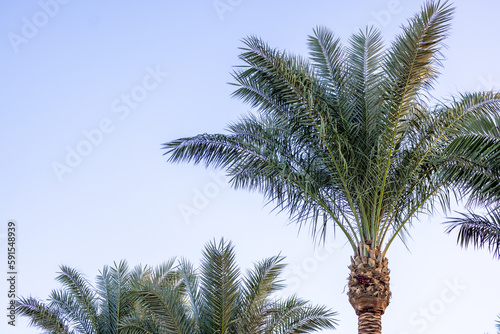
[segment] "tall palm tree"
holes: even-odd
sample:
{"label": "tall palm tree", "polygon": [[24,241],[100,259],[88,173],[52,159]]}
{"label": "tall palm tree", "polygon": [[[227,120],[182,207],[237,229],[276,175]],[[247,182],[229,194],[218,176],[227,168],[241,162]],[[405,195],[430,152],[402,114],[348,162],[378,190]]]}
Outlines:
{"label": "tall palm tree", "polygon": [[389,303],[390,296],[387,251],[397,237],[404,241],[413,218],[423,211],[432,212],[438,202],[446,209],[450,202],[450,187],[461,188],[444,176],[440,167],[446,164],[443,153],[462,127],[476,117],[497,113],[500,106],[500,94],[489,92],[465,93],[448,103],[431,103],[430,90],[438,75],[443,41],[448,33],[454,8],[446,2],[427,1],[388,48],[384,48],[380,31],[371,27],[352,36],[346,48],[330,30],[319,26],[309,38],[310,60],[270,47],[257,37],[246,37],[240,58],[245,64],[233,73],[236,89],[234,94],[257,111],[229,125],[227,134],[205,134],[174,140],[165,144],[166,153],[173,162],[189,161],[225,169],[233,187],[258,190],[279,208],[289,212],[291,219],[301,224],[309,224],[313,233],[324,238],[331,226],[342,231],[353,251],[349,284],[349,300],[358,316],[359,333],[381,333],[381,317]]}
{"label": "tall palm tree", "polygon": [[496,258],[500,258],[500,127],[500,116],[494,117],[481,117],[464,127],[461,135],[456,138],[446,151],[447,166],[445,170],[446,177],[455,182],[468,192],[469,198],[468,203],[469,207],[485,206],[488,212],[483,215],[472,212],[464,213],[448,222],[447,234],[458,228],[457,242],[463,247],[471,245],[476,248],[487,247]]}
{"label": "tall palm tree", "polygon": [[95,289],[76,269],[65,266],[60,267],[61,271],[56,280],[62,284],[62,289],[52,291],[47,303],[33,297],[19,299],[17,307],[18,314],[29,318],[29,324],[48,333],[67,334],[79,333],[92,334],[118,334],[118,325],[121,320],[136,312],[136,308],[133,303],[130,294],[134,282],[141,279],[147,273],[139,267],[130,272],[126,263],[123,261],[112,267],[105,266],[97,277],[97,283]]}
{"label": "tall palm tree", "polygon": [[283,269],[282,257],[276,256],[261,261],[242,278],[235,262],[235,254],[233,245],[222,240],[218,244],[214,242],[207,244],[204,251],[200,271],[196,271],[189,261],[181,261],[176,272],[155,271],[149,280],[143,281],[134,295],[143,308],[155,320],[156,328],[145,327],[133,318],[128,319],[121,324],[121,333],[128,334],[163,333],[190,334],[200,334],[223,333],[246,334],[310,333],[322,329],[333,329],[336,322],[333,318],[335,313],[323,306],[314,306],[294,296],[284,299],[271,298],[274,293],[283,288],[279,276]]}

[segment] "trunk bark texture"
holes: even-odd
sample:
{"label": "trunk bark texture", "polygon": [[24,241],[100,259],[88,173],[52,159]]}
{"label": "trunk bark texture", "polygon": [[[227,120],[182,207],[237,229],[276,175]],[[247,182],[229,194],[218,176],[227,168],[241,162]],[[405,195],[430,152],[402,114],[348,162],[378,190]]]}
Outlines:
{"label": "trunk bark texture", "polygon": [[351,259],[348,296],[350,302],[358,316],[358,334],[381,334],[381,317],[389,303],[391,293],[389,287],[389,275],[388,262],[387,258],[382,258],[381,251],[377,248],[371,248],[371,244],[367,243],[359,246],[357,254]]}
{"label": "trunk bark texture", "polygon": [[367,334],[367,333],[374,334],[381,334],[381,314],[377,312],[363,312],[358,317],[358,333],[362,333]]}

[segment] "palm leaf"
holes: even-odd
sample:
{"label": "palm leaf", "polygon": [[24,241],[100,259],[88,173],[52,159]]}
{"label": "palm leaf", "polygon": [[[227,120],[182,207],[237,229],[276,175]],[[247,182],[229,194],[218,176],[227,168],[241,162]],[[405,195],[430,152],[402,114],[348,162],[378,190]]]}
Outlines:
{"label": "palm leaf", "polygon": [[463,247],[473,246],[475,248],[487,248],[496,258],[500,258],[500,213],[497,208],[497,211],[489,212],[485,217],[471,212],[467,214],[461,214],[461,217],[454,218],[447,222],[448,226],[445,233],[450,233],[457,228],[458,230],[457,242]]}
{"label": "palm leaf", "polygon": [[223,239],[219,243],[211,242],[205,246],[202,258],[200,272],[200,288],[202,292],[203,303],[201,312],[203,315],[203,319],[200,325],[202,332],[210,333],[216,331],[226,333],[235,323],[238,310],[239,288],[238,280],[239,278],[239,270],[235,262],[235,257],[234,248],[230,241],[226,244]]}
{"label": "palm leaf", "polygon": [[26,298],[21,297],[17,302],[16,309],[16,313],[29,318],[29,325],[51,333],[64,334],[72,334],[73,332],[66,323],[64,315],[57,309],[46,305],[35,298],[32,297]]}
{"label": "palm leaf", "polygon": [[273,310],[263,333],[270,334],[304,333],[326,329],[335,329],[336,321],[333,317],[338,314],[323,306],[311,306],[301,299],[295,297],[291,297],[283,301],[278,302],[274,305]]}

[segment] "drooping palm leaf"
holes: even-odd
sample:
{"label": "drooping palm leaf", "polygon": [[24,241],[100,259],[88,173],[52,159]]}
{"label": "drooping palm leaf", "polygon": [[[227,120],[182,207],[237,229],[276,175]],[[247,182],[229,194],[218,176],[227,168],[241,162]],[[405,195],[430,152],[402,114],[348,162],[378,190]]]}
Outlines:
{"label": "drooping palm leaf", "polygon": [[448,226],[445,232],[450,233],[456,229],[458,230],[457,242],[463,247],[473,246],[475,248],[487,248],[496,258],[500,258],[500,213],[498,209],[484,216],[470,212],[467,214],[461,214],[461,217],[457,217],[447,222]]}
{"label": "drooping palm leaf", "polygon": [[334,329],[337,324],[332,318],[336,313],[322,306],[311,306],[304,301],[296,297],[291,297],[279,302],[274,305],[275,312],[272,313],[268,320],[263,333],[272,334],[301,333],[315,331],[321,329]]}
{"label": "drooping palm leaf", "polygon": [[[496,258],[500,258],[500,217],[499,213],[500,205],[500,134],[498,124],[500,124],[500,115],[482,116],[468,121],[447,148],[444,156],[447,163],[443,175],[465,190],[464,192],[468,197],[468,204],[469,208],[480,205],[484,206],[489,210],[487,214],[482,216],[475,213],[464,214],[447,222],[448,226],[446,232],[450,234],[453,230],[458,229],[457,243],[463,247],[473,246],[475,248],[488,248]],[[500,94],[494,93],[488,93],[489,101],[480,106],[486,108],[494,108],[499,106],[498,99]]]}
{"label": "drooping palm leaf", "polygon": [[18,301],[16,309],[17,313],[28,318],[29,318],[29,325],[51,333],[64,334],[70,334],[74,333],[65,321],[64,315],[58,310],[46,305],[37,299],[32,297],[26,298],[21,297]]}

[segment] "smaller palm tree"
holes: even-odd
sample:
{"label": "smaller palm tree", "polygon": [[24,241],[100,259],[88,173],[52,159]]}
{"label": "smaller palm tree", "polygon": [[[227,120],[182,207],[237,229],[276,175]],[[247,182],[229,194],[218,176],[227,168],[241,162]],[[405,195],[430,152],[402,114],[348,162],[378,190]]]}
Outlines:
{"label": "smaller palm tree", "polygon": [[[138,267],[131,271],[129,271],[126,261],[122,261],[112,267],[105,266],[97,277],[97,283],[95,289],[76,269],[65,266],[60,267],[61,271],[56,280],[62,284],[62,289],[51,291],[47,304],[33,297],[20,298],[17,305],[18,314],[30,318],[29,324],[47,333],[68,334],[78,333],[113,334],[118,333],[118,325],[122,319],[128,317],[137,311],[130,297],[130,292],[136,280],[144,280],[145,271]],[[143,321],[147,320],[143,316]]]}
{"label": "smaller palm tree", "polygon": [[336,324],[335,313],[323,306],[314,306],[296,296],[285,299],[270,299],[273,294],[284,287],[278,277],[284,268],[283,258],[278,256],[266,259],[256,264],[254,269],[242,278],[236,265],[233,245],[222,240],[219,244],[209,243],[205,249],[199,275],[190,262],[183,260],[177,266],[174,258],[154,268],[139,266],[130,271],[125,260],[111,267],[105,266],[98,276],[95,288],[75,269],[65,266],[60,267],[61,271],[56,280],[62,284],[62,289],[52,291],[47,302],[32,297],[20,298],[17,304],[17,313],[30,319],[29,324],[47,333],[58,334],[115,334],[119,333],[184,334],[229,333],[245,334],[256,333],[308,333],[322,329],[333,329]]}
{"label": "smaller palm tree", "polygon": [[279,256],[268,258],[257,263],[254,268],[242,276],[236,264],[234,248],[231,243],[227,243],[222,240],[218,243],[212,242],[206,245],[199,271],[195,270],[189,261],[181,261],[175,273],[157,269],[149,280],[142,282],[141,287],[134,294],[136,299],[155,321],[156,327],[153,331],[144,327],[137,321],[131,318],[121,324],[121,332],[126,334],[159,333],[197,334],[220,333],[254,334],[263,333],[308,333],[323,329],[333,329],[337,322],[332,318],[337,314],[324,306],[315,306],[295,296],[283,299],[272,298],[274,294],[284,287],[279,277],[284,267],[283,258]]}

